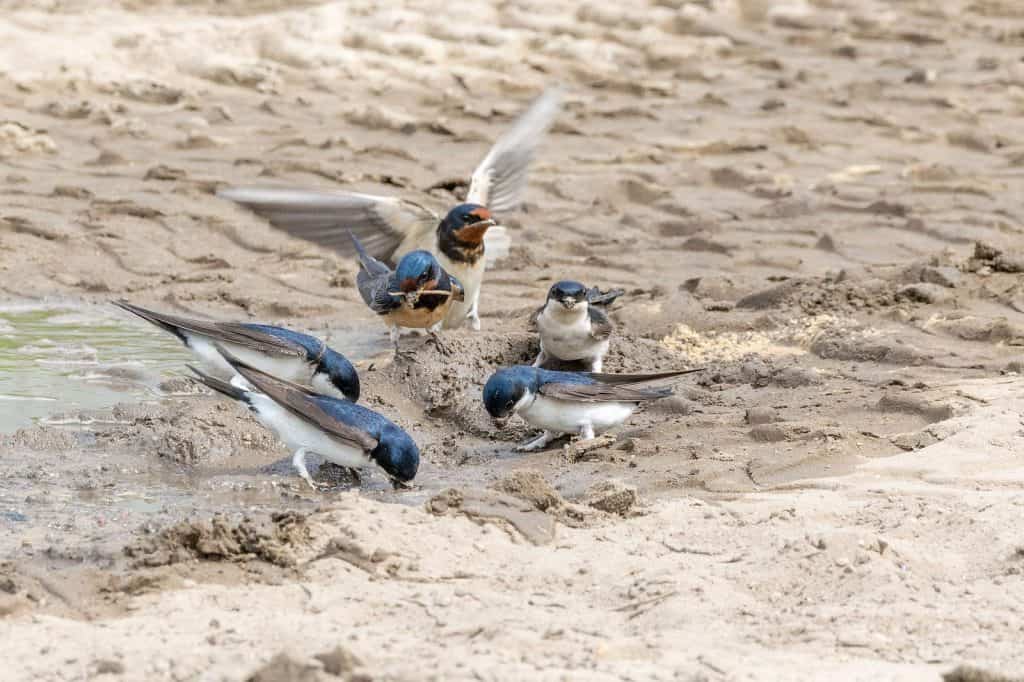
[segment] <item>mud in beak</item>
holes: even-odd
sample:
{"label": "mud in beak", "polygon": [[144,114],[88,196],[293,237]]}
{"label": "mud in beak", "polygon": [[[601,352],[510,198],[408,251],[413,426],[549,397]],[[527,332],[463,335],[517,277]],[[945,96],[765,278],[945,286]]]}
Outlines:
{"label": "mud in beak", "polygon": [[408,491],[414,489],[413,483],[405,482],[401,481],[396,478],[391,478],[390,481],[392,485],[394,491]]}
{"label": "mud in beak", "polygon": [[468,243],[476,244],[481,243],[488,229],[496,225],[496,221],[492,219],[485,219],[462,227],[456,230],[456,235],[459,240]]}

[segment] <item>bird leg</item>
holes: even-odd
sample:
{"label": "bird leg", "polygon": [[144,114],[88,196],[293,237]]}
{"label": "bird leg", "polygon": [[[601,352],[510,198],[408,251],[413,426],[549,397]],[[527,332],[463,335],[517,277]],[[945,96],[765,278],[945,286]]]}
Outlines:
{"label": "bird leg", "polygon": [[543,343],[541,343],[539,352],[532,366],[535,367],[542,367],[548,361],[549,357],[545,350],[544,351]]}
{"label": "bird leg", "polygon": [[467,317],[470,321],[470,326],[473,331],[481,331],[481,323],[478,311],[478,299],[473,302]]}
{"label": "bird leg", "polygon": [[309,473],[305,463],[305,457],[308,452],[307,448],[300,448],[294,453],[292,461],[293,465],[296,469],[303,480],[314,490],[318,490],[318,486],[314,482]]}
{"label": "bird leg", "polygon": [[439,334],[435,331],[436,325],[428,329],[427,332],[429,339],[433,342],[439,353],[443,355],[450,355],[450,350],[447,345],[442,340]]}
{"label": "bird leg", "polygon": [[401,333],[400,329],[397,325],[391,327],[390,336],[394,349],[394,358],[400,358],[411,359],[412,355],[411,352],[400,350],[400,346],[399,342]]}
{"label": "bird leg", "polygon": [[521,452],[534,451],[542,448],[555,439],[556,435],[553,431],[544,430],[539,436],[516,448],[516,450]]}

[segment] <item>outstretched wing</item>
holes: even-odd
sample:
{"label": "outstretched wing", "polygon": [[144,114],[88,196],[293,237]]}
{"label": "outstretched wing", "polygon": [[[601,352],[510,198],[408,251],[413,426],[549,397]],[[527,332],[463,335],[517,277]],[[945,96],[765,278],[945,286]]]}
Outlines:
{"label": "outstretched wing", "polygon": [[[339,441],[367,452],[377,447],[378,440],[358,427],[350,425],[327,413],[320,404],[322,400],[334,400],[320,395],[309,389],[272,376],[245,363],[232,355],[219,345],[218,350],[229,364],[258,391],[300,418],[318,427]],[[350,403],[346,403],[340,408],[347,409],[362,409]]]}
{"label": "outstretched wing", "polygon": [[216,341],[245,347],[263,353],[303,357],[307,356],[306,349],[299,345],[277,337],[242,323],[208,321],[181,317],[149,310],[122,300],[113,302],[119,307],[136,315],[177,336],[183,341],[188,341],[183,334],[192,333],[212,338]]}
{"label": "outstretched wing", "polygon": [[540,95],[505,134],[496,142],[487,155],[474,171],[467,197],[467,202],[483,205],[496,212],[513,210],[521,204],[527,183],[529,166],[544,135],[559,112],[562,95],[561,88],[550,88]]}
{"label": "outstretched wing", "polygon": [[702,368],[650,374],[612,374],[588,373],[584,375],[594,380],[594,383],[565,383],[553,382],[543,384],[538,391],[543,395],[553,398],[573,401],[592,402],[642,402],[666,397],[672,394],[671,387],[648,388],[644,385],[654,381],[672,378],[691,373],[702,371]]}
{"label": "outstretched wing", "polygon": [[399,246],[408,236],[435,229],[439,218],[429,209],[407,200],[359,193],[271,188],[242,187],[225,189],[218,192],[218,196],[243,205],[266,219],[275,227],[291,235],[348,255],[354,254],[354,249],[348,233],[353,233],[358,237],[369,254],[382,260],[390,260]]}
{"label": "outstretched wing", "polygon": [[606,307],[610,305],[618,298],[624,294],[626,290],[619,288],[613,289],[606,291],[601,291],[597,286],[590,288],[587,292],[587,300],[591,305],[604,306]]}

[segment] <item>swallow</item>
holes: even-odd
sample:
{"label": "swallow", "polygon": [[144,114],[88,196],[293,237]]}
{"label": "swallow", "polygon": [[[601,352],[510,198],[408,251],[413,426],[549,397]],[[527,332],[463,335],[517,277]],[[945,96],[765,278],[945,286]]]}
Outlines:
{"label": "swallow", "polygon": [[486,236],[496,240],[503,236],[492,213],[510,212],[521,205],[527,183],[529,166],[544,136],[560,109],[561,93],[560,89],[549,89],[539,96],[506,133],[494,145],[472,174],[466,202],[451,208],[443,218],[412,200],[358,193],[247,187],[223,189],[217,195],[247,207],[286,233],[352,256],[348,232],[354,232],[374,258],[393,264],[409,251],[424,250],[432,252],[444,269],[459,279],[465,287],[465,300],[452,305],[445,317],[443,328],[458,328],[468,319],[473,330],[480,330],[479,296],[486,265]]}
{"label": "swallow", "polygon": [[221,353],[224,361],[246,382],[226,382],[189,365],[200,382],[217,392],[247,405],[261,424],[270,429],[294,452],[292,462],[299,474],[313,489],[318,489],[306,469],[305,458],[308,453],[315,453],[338,465],[358,470],[375,464],[384,470],[396,488],[411,481],[417,473],[420,456],[418,447],[405,431],[380,414],[350,401],[320,394],[306,387],[277,378],[244,362],[218,344],[214,347]]}
{"label": "swallow", "polygon": [[549,290],[546,302],[533,316],[540,336],[540,351],[532,366],[541,367],[551,358],[563,361],[586,361],[589,365],[589,371],[598,373],[602,371],[604,357],[608,350],[614,326],[602,307],[611,303],[625,292],[621,289],[604,292],[595,287],[589,289],[577,281],[561,281],[554,284]]}
{"label": "swallow", "polygon": [[396,355],[399,354],[400,328],[428,329],[433,334],[434,330],[444,319],[451,306],[464,300],[464,291],[460,282],[445,271],[429,251],[419,250],[411,252],[402,257],[395,271],[367,253],[355,235],[350,234],[357,253],[360,269],[356,281],[358,290],[365,303],[388,324]]}
{"label": "swallow", "polygon": [[517,366],[499,370],[488,379],[483,392],[483,402],[488,413],[497,420],[503,420],[516,413],[530,424],[543,430],[539,436],[516,449],[522,451],[538,450],[562,434],[575,434],[585,441],[624,422],[640,404],[672,395],[670,387],[646,388],[649,382],[672,378],[702,370],[698,369],[681,370],[651,374],[605,374],[555,371],[525,366]]}
{"label": "swallow", "polygon": [[216,344],[220,344],[237,357],[265,372],[298,383],[310,386],[320,393],[357,402],[360,392],[360,382],[357,372],[349,360],[317,338],[280,327],[258,324],[210,321],[193,319],[152,311],[122,300],[113,304],[134,314],[175,336],[200,359],[209,370],[231,377],[236,372],[216,349]]}

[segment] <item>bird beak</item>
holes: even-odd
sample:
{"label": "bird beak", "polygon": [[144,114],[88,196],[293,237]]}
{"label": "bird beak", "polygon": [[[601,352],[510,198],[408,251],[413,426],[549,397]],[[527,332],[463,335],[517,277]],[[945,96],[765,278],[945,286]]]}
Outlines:
{"label": "bird beak", "polygon": [[511,419],[512,415],[501,417],[492,417],[492,421],[497,428],[503,429],[507,426]]}
{"label": "bird beak", "polygon": [[396,478],[390,478],[392,486],[394,491],[405,490],[409,490],[413,489],[413,485],[409,483],[401,481]]}
{"label": "bird beak", "polygon": [[488,229],[496,225],[496,221],[492,219],[484,219],[462,227],[455,231],[459,240],[473,244],[480,243]]}

